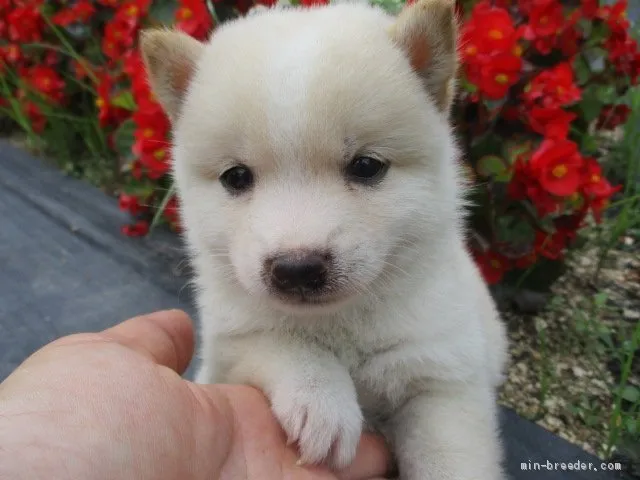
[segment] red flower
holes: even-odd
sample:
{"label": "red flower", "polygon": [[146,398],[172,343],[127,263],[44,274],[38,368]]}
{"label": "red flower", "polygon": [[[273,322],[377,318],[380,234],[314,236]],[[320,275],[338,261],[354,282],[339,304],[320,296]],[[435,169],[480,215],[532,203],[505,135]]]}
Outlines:
{"label": "red flower", "polygon": [[157,179],[168,173],[170,166],[170,156],[169,143],[167,140],[167,136],[169,129],[169,121],[158,104],[150,104],[149,108],[145,110],[139,109],[134,115],[133,119],[137,127],[135,134],[135,142],[132,149],[133,153],[139,158],[140,165],[146,169],[147,176],[153,179]]}
{"label": "red flower", "polygon": [[172,196],[165,206],[164,213],[167,218],[173,221],[177,219],[178,213],[178,204],[177,200],[175,196]]}
{"label": "red flower", "polygon": [[15,65],[24,59],[21,51],[18,45],[14,44],[9,44],[0,46],[0,66],[4,63],[11,64]]}
{"label": "red flower", "polygon": [[85,63],[81,63],[76,60],[71,60],[71,68],[73,72],[75,77],[79,80],[83,80],[88,77],[90,72],[93,73],[93,67],[87,63],[86,58],[84,62]]}
{"label": "red flower", "polygon": [[563,139],[567,137],[571,122],[576,118],[576,114],[564,110],[558,107],[545,107],[533,106],[528,112],[528,119],[530,127],[536,132],[548,138],[555,139]]}
{"label": "red flower", "polygon": [[163,148],[167,146],[167,137],[170,127],[169,121],[162,111],[158,105],[155,109],[139,110],[132,116],[137,128],[134,134],[135,138],[135,142],[133,146],[133,151],[138,155],[143,155],[144,152],[153,152],[159,147]]}
{"label": "red flower", "polygon": [[485,281],[489,284],[498,284],[505,274],[510,268],[510,263],[508,259],[502,255],[491,251],[481,253],[478,252],[474,254],[475,260]]}
{"label": "red flower", "polygon": [[623,104],[617,105],[606,105],[602,110],[597,120],[596,127],[598,129],[613,129],[623,124],[627,121],[631,111],[630,107]]}
{"label": "red flower", "polygon": [[605,41],[605,47],[609,53],[609,59],[614,66],[617,73],[621,74],[630,78],[632,84],[636,84],[640,73],[640,54],[637,41],[630,37],[627,31],[620,33],[612,33],[610,37]]}
{"label": "red flower", "polygon": [[149,222],[141,220],[131,225],[124,225],[121,230],[124,235],[132,237],[138,237],[143,236],[147,234],[149,230]]}
{"label": "red flower", "polygon": [[308,7],[319,5],[327,5],[329,4],[329,0],[300,0],[300,5]]}
{"label": "red flower", "polygon": [[139,159],[141,165],[146,168],[146,173],[149,178],[155,180],[160,178],[168,173],[170,169],[170,152],[168,143],[154,145],[152,142],[144,144],[150,148],[141,151]]}
{"label": "red flower", "polygon": [[106,24],[103,38],[102,39],[102,52],[111,60],[118,60],[123,54],[126,51],[133,46],[134,36],[135,30],[128,21],[120,19],[116,17]]}
{"label": "red flower", "polygon": [[596,17],[599,11],[600,6],[599,4],[599,0],[582,0],[581,5],[581,10],[583,17],[587,19],[592,20]]}
{"label": "red flower", "polygon": [[581,171],[584,162],[575,143],[567,140],[544,140],[531,159],[530,166],[543,189],[553,195],[561,197],[568,197],[577,191],[581,182]]}
{"label": "red flower", "polygon": [[10,41],[17,43],[27,43],[40,41],[42,37],[44,22],[40,14],[38,4],[34,5],[31,1],[29,5],[19,6],[9,13],[6,18],[8,26],[8,36]]}
{"label": "red flower", "polygon": [[65,83],[55,70],[47,66],[34,66],[28,72],[28,81],[31,86],[49,100],[56,103],[60,102],[64,96]]}
{"label": "red flower", "polygon": [[31,128],[34,133],[40,133],[44,130],[47,121],[38,106],[32,102],[28,101],[23,104],[23,110],[30,122]]}
{"label": "red flower", "polygon": [[582,205],[577,212],[569,215],[563,215],[552,220],[556,230],[566,237],[570,241],[574,241],[577,236],[577,231],[581,229],[584,225],[584,222],[588,209]]}
{"label": "red flower", "polygon": [[475,47],[479,53],[484,54],[510,51],[520,37],[519,32],[517,31],[512,18],[506,9],[502,8],[492,7],[487,1],[483,1],[476,4],[472,12],[471,20],[464,26],[463,33],[467,46]]}
{"label": "red flower", "polygon": [[151,4],[151,0],[129,0],[120,6],[115,16],[121,16],[121,17],[129,19],[129,21],[137,24],[141,18],[146,14]]}
{"label": "red flower", "polygon": [[53,16],[52,20],[54,24],[62,26],[68,26],[75,23],[81,23],[88,22],[95,12],[95,9],[89,0],[79,0],[70,7],[62,10]]}
{"label": "red flower", "polygon": [[124,65],[124,70],[131,80],[131,89],[136,103],[140,111],[157,111],[161,109],[150,89],[148,80],[146,75],[146,71],[143,65],[140,55],[137,51],[132,50],[125,56]]}
{"label": "red flower", "polygon": [[527,187],[532,181],[528,162],[522,157],[517,158],[512,166],[513,174],[507,188],[507,195],[514,200],[522,200],[526,198],[527,194]]}
{"label": "red flower", "polygon": [[176,24],[177,28],[192,36],[197,39],[204,40],[206,38],[213,27],[213,21],[204,1],[205,0],[180,0],[180,5],[176,12]]}
{"label": "red flower", "polygon": [[176,196],[172,196],[166,205],[163,214],[165,218],[173,229],[175,231],[181,231],[181,227],[180,223],[178,202]]}
{"label": "red flower", "polygon": [[630,23],[627,17],[627,0],[619,0],[612,5],[603,6],[600,10],[598,15],[607,25],[613,34],[626,34],[630,26]]}
{"label": "red flower", "polygon": [[120,6],[113,17],[106,25],[102,42],[102,49],[104,54],[112,60],[118,60],[133,46],[140,23],[141,17],[146,14],[150,3],[150,0],[133,0],[125,3]]}
{"label": "red flower", "polygon": [[535,0],[529,13],[529,22],[525,31],[525,36],[528,40],[532,40],[542,37],[553,37],[559,34],[563,27],[565,20],[561,3],[557,0]]}
{"label": "red flower", "polygon": [[540,255],[553,260],[561,259],[566,248],[571,240],[570,236],[564,231],[557,230],[552,235],[545,232],[538,230],[536,233],[534,244],[535,249]]}
{"label": "red flower", "polygon": [[125,54],[123,60],[123,70],[129,77],[134,78],[144,74],[144,65],[140,53],[137,49],[132,49]]}
{"label": "red flower", "polygon": [[536,209],[537,212],[540,217],[544,217],[551,214],[557,214],[560,209],[560,203],[559,198],[547,192],[538,182],[529,184],[526,189],[527,196],[531,201]]}
{"label": "red flower", "polygon": [[132,195],[124,194],[124,193],[119,196],[119,208],[124,211],[129,212],[131,215],[136,216],[143,212],[147,211],[147,207],[140,204],[138,198]]}
{"label": "red flower", "polygon": [[557,212],[560,206],[560,202],[558,198],[545,190],[539,183],[537,174],[533,169],[530,160],[523,155],[518,158],[514,165],[514,172],[511,180],[507,188],[507,195],[514,200],[522,200],[529,199],[532,203],[541,217]]}
{"label": "red flower", "polygon": [[566,57],[570,58],[576,55],[579,51],[579,42],[581,38],[581,35],[578,29],[574,26],[570,26],[563,30],[563,31],[558,38],[558,44],[561,50],[562,54]]}
{"label": "red flower", "polygon": [[610,201],[610,197],[617,192],[621,190],[622,186],[621,185],[614,187],[608,184],[608,190],[607,194],[599,197],[595,197],[590,199],[588,205],[593,215],[594,220],[599,224],[602,220],[602,213],[609,205]]}
{"label": "red flower", "polygon": [[524,15],[529,15],[530,12],[533,7],[533,5],[536,0],[517,0],[519,9]]}
{"label": "red flower", "polygon": [[526,102],[530,104],[538,102],[546,107],[555,107],[564,106],[578,101],[581,97],[581,91],[574,82],[574,76],[572,68],[570,64],[566,62],[557,65],[556,67],[543,71],[535,77],[525,89],[523,96]]}
{"label": "red flower", "polygon": [[481,94],[493,99],[499,99],[506,95],[509,88],[519,80],[522,63],[521,57],[522,49],[518,42],[521,36],[521,31],[517,30],[508,11],[502,8],[492,7],[487,1],[482,1],[474,7],[470,20],[464,25],[460,45],[460,51],[463,58],[467,76],[470,82],[478,86]]}
{"label": "red flower", "polygon": [[514,264],[516,268],[525,270],[527,269],[536,263],[538,259],[538,254],[536,250],[532,250],[531,252],[527,254],[514,259]]}
{"label": "red flower", "polygon": [[129,111],[120,107],[118,107],[112,104],[112,95],[113,83],[111,77],[105,74],[106,75],[101,75],[97,90],[96,106],[98,107],[98,117],[100,126],[104,128],[111,125],[118,125],[130,115]]}
{"label": "red flower", "polygon": [[595,159],[589,158],[585,160],[582,190],[587,200],[597,223],[601,221],[601,212],[606,207],[611,196],[623,187],[620,185],[614,187],[603,177],[601,167]]}
{"label": "red flower", "polygon": [[506,95],[510,87],[519,81],[522,65],[522,61],[520,57],[505,54],[505,55],[493,57],[490,62],[481,68],[480,77],[477,85],[481,93],[491,99],[501,99]]}

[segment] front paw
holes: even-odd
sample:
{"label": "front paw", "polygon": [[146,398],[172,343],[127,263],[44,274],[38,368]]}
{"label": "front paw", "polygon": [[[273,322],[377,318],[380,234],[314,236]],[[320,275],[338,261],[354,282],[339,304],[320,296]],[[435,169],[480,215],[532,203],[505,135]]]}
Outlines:
{"label": "front paw", "polygon": [[273,410],[288,437],[289,443],[298,442],[301,463],[308,464],[326,463],[330,466],[338,469],[348,466],[354,459],[362,430],[363,419],[361,410],[358,404],[355,389],[344,386],[317,385],[288,385],[275,391],[271,401]]}

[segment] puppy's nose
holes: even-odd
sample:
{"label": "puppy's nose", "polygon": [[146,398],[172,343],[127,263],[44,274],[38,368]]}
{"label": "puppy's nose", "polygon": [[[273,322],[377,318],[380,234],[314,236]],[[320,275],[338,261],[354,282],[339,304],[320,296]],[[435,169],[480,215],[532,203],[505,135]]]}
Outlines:
{"label": "puppy's nose", "polygon": [[302,289],[307,290],[317,290],[325,286],[327,282],[329,260],[327,256],[316,252],[310,253],[303,253],[296,252],[283,254],[272,259],[270,266],[270,275],[271,281],[274,287],[281,291],[286,291]]}

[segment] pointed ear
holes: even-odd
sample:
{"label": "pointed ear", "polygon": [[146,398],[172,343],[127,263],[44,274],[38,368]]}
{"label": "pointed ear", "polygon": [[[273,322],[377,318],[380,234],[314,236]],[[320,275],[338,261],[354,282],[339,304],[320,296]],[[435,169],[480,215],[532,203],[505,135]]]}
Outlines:
{"label": "pointed ear", "polygon": [[150,85],[153,92],[171,120],[175,121],[179,115],[186,91],[195,71],[196,64],[202,53],[204,46],[201,42],[179,31],[163,30],[146,30],[141,33],[140,40],[140,46]]}
{"label": "pointed ear", "polygon": [[457,40],[458,28],[455,16],[455,0],[420,0],[405,8],[398,16],[396,22],[392,27],[390,33],[392,39],[405,53],[409,59],[413,68],[422,78],[426,88],[432,96],[440,110],[448,113],[450,106],[455,95],[455,79],[458,67],[457,48]]}

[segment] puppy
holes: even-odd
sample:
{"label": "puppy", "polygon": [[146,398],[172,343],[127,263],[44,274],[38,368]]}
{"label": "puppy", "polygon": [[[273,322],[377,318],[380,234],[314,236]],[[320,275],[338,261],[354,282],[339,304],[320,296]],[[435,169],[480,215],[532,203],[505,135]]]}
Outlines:
{"label": "puppy", "polygon": [[174,175],[181,201],[182,215],[195,270],[202,327],[201,366],[196,381],[251,384],[265,392],[289,440],[297,442],[302,462],[344,467],[353,460],[363,427],[384,433],[396,457],[402,480],[503,480],[494,395],[505,363],[505,334],[492,300],[465,246],[462,175],[448,118],[457,66],[454,0],[420,0],[394,17],[366,4],[347,4],[301,9],[273,9],[221,25],[205,45],[177,31],[149,31],[142,36],[142,49],[153,90],[173,122]]}

